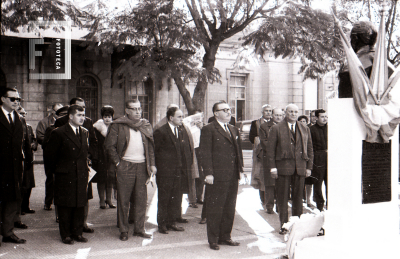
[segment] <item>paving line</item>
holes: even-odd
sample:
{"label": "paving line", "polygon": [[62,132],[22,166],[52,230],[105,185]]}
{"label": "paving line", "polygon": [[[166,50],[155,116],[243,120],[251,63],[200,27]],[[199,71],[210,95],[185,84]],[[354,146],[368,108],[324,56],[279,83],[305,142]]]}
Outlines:
{"label": "paving line", "polygon": [[[155,250],[160,250],[186,247],[202,245],[208,245],[208,243],[205,239],[204,241],[196,241],[184,242],[165,244],[152,246],[148,246],[129,248],[116,249],[99,251],[89,252],[88,257],[110,256],[111,255],[123,254],[139,252],[143,252]],[[42,257],[44,259],[65,259],[76,258],[77,254],[67,254],[63,255],[58,255],[54,256]],[[257,239],[256,235],[247,235],[245,236],[235,237],[235,241],[242,241],[246,240]]]}

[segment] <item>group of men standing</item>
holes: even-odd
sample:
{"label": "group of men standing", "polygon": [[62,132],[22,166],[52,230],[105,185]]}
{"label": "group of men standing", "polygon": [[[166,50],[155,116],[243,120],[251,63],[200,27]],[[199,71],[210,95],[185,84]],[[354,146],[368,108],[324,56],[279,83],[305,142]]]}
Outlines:
{"label": "group of men standing", "polygon": [[[310,128],[302,123],[298,122],[299,108],[294,104],[289,104],[286,108],[284,113],[282,109],[273,109],[268,105],[262,106],[262,117],[258,120],[253,121],[250,132],[250,141],[254,144],[253,153],[253,174],[259,173],[258,177],[252,177],[253,180],[252,185],[260,189],[260,199],[265,206],[268,214],[274,214],[273,208],[275,198],[280,221],[280,234],[284,234],[288,231],[283,228],[283,224],[288,222],[288,201],[291,200],[292,206],[292,216],[300,216],[303,212],[303,199],[304,195],[305,179],[311,176],[313,171],[313,178],[317,179],[314,186],[318,209],[323,211],[325,202],[322,192],[322,183],[327,184],[327,116],[325,110],[316,110],[315,115],[317,119],[317,123]],[[258,162],[259,166],[254,167]]]}

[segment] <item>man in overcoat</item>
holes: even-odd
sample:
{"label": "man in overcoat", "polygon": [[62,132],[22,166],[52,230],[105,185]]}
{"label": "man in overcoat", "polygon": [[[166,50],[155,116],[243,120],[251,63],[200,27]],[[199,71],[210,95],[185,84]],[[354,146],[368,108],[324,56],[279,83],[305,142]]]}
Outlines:
{"label": "man in overcoat", "polygon": [[223,101],[213,104],[213,111],[215,120],[202,128],[201,132],[200,143],[201,159],[207,186],[205,195],[208,241],[211,249],[215,250],[219,250],[219,244],[234,246],[239,246],[239,242],[232,241],[231,237],[231,233],[233,226],[238,188],[238,182],[240,178],[240,173],[243,172],[243,159],[240,135],[237,128],[229,124],[231,117],[231,110],[228,104]]}
{"label": "man in overcoat", "polygon": [[85,113],[83,107],[76,105],[71,105],[68,110],[68,123],[52,131],[50,138],[45,150],[46,154],[49,160],[49,165],[50,169],[55,175],[54,184],[55,189],[54,200],[56,206],[57,206],[59,218],[59,228],[62,242],[66,244],[73,244],[74,240],[80,242],[87,242],[88,240],[82,236],[84,221],[84,207],[87,206],[87,197],[88,175],[89,170],[87,157],[89,146],[88,142],[89,134],[87,130],[82,126],[85,119]]}
{"label": "man in overcoat", "polygon": [[279,216],[281,228],[279,234],[284,234],[288,231],[282,227],[284,223],[288,222],[288,203],[290,184],[292,188],[291,192],[292,202],[292,216],[301,216],[302,212],[302,207],[304,183],[304,178],[310,176],[313,164],[313,153],[311,136],[309,128],[301,123],[297,123],[298,113],[298,107],[294,104],[289,104],[286,108],[286,118],[281,122],[271,127],[266,147],[268,164],[270,168],[271,176],[276,179],[277,204],[279,212]]}
{"label": "man in overcoat", "polygon": [[17,90],[10,88],[6,88],[1,94],[0,125],[0,211],[1,229],[2,241],[21,244],[27,241],[19,238],[13,233],[14,225],[14,219],[17,213],[18,207],[21,201],[21,188],[23,176],[23,163],[24,157],[28,160],[32,160],[29,156],[29,151],[25,156],[23,150],[23,146],[30,146],[26,138],[24,144],[23,127],[26,127],[25,121],[21,119],[17,112],[15,111],[18,107],[21,99]]}
{"label": "man in overcoat", "polygon": [[176,107],[172,107],[167,110],[168,122],[154,132],[155,152],[155,156],[156,166],[158,170],[157,176],[158,196],[158,209],[157,216],[158,228],[160,233],[167,234],[168,230],[181,231],[185,230],[175,224],[176,219],[181,217],[182,189],[183,184],[188,188],[188,182],[187,178],[190,177],[193,160],[193,150],[190,145],[189,134],[183,126],[183,112]]}
{"label": "man in overcoat", "polygon": [[262,148],[263,154],[263,160],[262,158],[263,165],[263,169],[265,190],[265,204],[268,214],[272,214],[274,213],[273,209],[274,205],[275,191],[275,179],[271,177],[270,168],[268,164],[267,155],[267,149],[266,149],[268,138],[270,128],[283,120],[283,110],[276,108],[272,110],[272,119],[269,121],[261,124],[259,132],[260,143]]}

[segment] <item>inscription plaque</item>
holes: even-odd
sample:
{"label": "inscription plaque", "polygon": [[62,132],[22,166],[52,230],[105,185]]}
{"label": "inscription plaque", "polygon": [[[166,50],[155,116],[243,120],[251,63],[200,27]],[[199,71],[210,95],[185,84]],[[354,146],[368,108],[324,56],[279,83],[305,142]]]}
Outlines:
{"label": "inscription plaque", "polygon": [[369,143],[363,140],[362,159],[362,203],[364,204],[384,202],[391,201],[391,141],[388,143]]}

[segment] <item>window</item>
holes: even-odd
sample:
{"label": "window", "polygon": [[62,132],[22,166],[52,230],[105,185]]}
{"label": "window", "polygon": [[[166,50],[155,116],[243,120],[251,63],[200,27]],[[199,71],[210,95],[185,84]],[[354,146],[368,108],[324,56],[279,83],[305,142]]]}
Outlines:
{"label": "window", "polygon": [[85,75],[85,76],[80,77],[77,82],[76,89],[77,97],[80,97],[84,99],[86,108],[85,111],[85,115],[90,118],[95,122],[98,118],[97,114],[98,106],[98,86],[97,82],[95,78],[89,75]]}
{"label": "window", "polygon": [[236,119],[237,121],[241,121],[245,120],[245,110],[246,88],[246,75],[232,75],[231,73],[229,81],[230,91],[230,105],[232,109],[232,114]]}
{"label": "window", "polygon": [[144,82],[130,81],[128,82],[128,86],[126,89],[126,95],[127,99],[125,100],[132,100],[137,99],[140,101],[142,109],[142,117],[148,120],[150,120],[149,107],[149,96],[148,89],[145,84]]}

